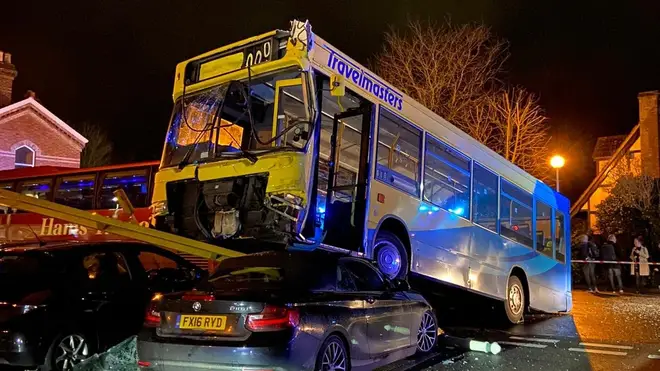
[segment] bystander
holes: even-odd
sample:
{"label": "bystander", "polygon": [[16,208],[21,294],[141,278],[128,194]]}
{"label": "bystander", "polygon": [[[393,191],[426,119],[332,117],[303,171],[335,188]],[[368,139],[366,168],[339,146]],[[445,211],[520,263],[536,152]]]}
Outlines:
{"label": "bystander", "polygon": [[649,255],[648,251],[644,244],[642,236],[638,236],[634,241],[634,246],[630,256],[630,258],[633,263],[631,266],[631,275],[635,275],[636,290],[639,294],[644,285],[645,277],[649,277],[650,271],[648,261]]}
{"label": "bystander", "polygon": [[[621,275],[621,266],[617,263],[606,263],[607,273],[609,280],[613,293],[620,292],[618,293],[623,293],[623,287]],[[616,240],[617,242],[616,235],[610,234],[606,240],[601,247],[600,252],[600,256],[601,260],[608,261],[617,261],[618,259],[616,252]],[[615,277],[617,285],[619,286],[615,285]]]}
{"label": "bystander", "polygon": [[[598,247],[594,243],[590,241],[588,235],[581,235],[579,239],[580,243],[579,245],[580,257],[582,260],[591,261],[596,260],[599,256]],[[589,262],[583,264],[583,271],[588,288],[589,292],[598,292],[597,283],[595,275],[595,263]]]}

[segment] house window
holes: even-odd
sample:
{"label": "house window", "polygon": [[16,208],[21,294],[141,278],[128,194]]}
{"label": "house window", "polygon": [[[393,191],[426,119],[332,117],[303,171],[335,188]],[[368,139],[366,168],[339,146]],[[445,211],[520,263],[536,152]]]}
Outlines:
{"label": "house window", "polygon": [[35,152],[30,148],[26,146],[22,146],[17,148],[15,152],[15,168],[34,167],[35,163]]}

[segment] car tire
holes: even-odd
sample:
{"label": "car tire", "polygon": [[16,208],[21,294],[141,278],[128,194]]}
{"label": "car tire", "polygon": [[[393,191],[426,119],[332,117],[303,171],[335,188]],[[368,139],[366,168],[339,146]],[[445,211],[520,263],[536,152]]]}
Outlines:
{"label": "car tire", "polygon": [[508,281],[505,300],[503,304],[505,317],[506,321],[511,324],[519,324],[523,322],[524,316],[526,298],[525,297],[525,291],[522,283],[517,276],[511,276]]}
{"label": "car tire", "polygon": [[418,330],[417,341],[417,354],[425,354],[431,352],[437,344],[438,334],[438,330],[437,319],[433,311],[429,309],[423,313]]}
{"label": "car tire", "polygon": [[403,243],[397,235],[387,230],[380,230],[377,235],[374,244],[374,253],[373,257],[380,271],[386,276],[391,279],[399,279],[404,280],[407,278],[409,267],[409,259],[407,251]]}
{"label": "car tire", "polygon": [[[42,371],[67,371],[73,369],[73,365],[81,362],[92,355],[96,350],[93,343],[88,335],[78,331],[68,331],[58,335],[51,344],[45,358],[45,365],[39,369]],[[62,356],[66,361],[62,360]]]}
{"label": "car tire", "polygon": [[[315,371],[327,371],[336,369],[342,369],[347,371],[351,371],[351,363],[349,354],[344,341],[337,335],[333,334],[326,339],[320,348],[316,358]],[[343,368],[339,368],[343,365]]]}

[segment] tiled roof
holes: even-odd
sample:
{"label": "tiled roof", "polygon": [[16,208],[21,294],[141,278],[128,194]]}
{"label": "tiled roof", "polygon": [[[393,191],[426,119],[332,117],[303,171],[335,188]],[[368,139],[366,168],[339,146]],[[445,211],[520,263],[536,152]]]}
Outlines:
{"label": "tiled roof", "polygon": [[628,136],[624,135],[615,135],[613,136],[607,136],[598,138],[592,155],[593,159],[602,159],[611,157]]}

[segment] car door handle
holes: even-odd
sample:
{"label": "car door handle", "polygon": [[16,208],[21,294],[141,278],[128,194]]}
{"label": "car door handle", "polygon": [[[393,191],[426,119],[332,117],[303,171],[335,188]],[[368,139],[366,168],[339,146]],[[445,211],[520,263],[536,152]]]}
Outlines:
{"label": "car door handle", "polygon": [[375,303],[376,299],[373,297],[367,297],[366,299],[367,303],[371,304]]}

